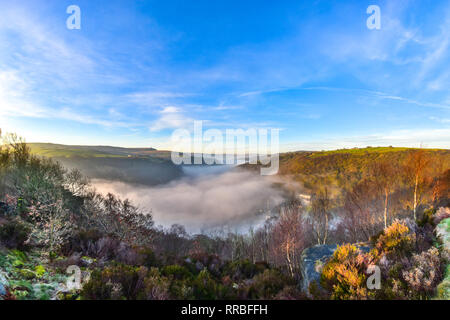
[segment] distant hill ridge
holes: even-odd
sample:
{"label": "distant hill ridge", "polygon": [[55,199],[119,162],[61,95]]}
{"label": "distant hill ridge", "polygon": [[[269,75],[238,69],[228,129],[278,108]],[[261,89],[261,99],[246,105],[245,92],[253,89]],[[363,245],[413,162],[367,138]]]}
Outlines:
{"label": "distant hill ridge", "polygon": [[163,184],[183,176],[181,167],[174,165],[171,160],[171,155],[170,151],[160,151],[153,148],[129,148],[105,146],[88,146],[66,145],[47,143],[28,143],[32,154],[55,159],[68,169],[76,168],[80,170],[87,176],[94,179],[102,179],[126,182],[152,186],[159,184]]}
{"label": "distant hill ridge", "polygon": [[107,146],[93,146],[71,145],[67,145],[48,143],[28,143],[29,146],[33,154],[49,157],[63,158],[78,157],[120,157],[137,156],[164,157],[168,157],[170,151],[160,151],[154,148],[130,148]]}
{"label": "distant hill ridge", "polygon": [[[111,179],[152,185],[167,182],[182,176],[182,169],[171,162],[171,151],[160,151],[153,148],[129,148],[105,146],[76,146],[45,143],[30,143],[31,152],[38,155],[57,159],[68,168],[79,168],[88,176],[94,178]],[[418,149],[413,148],[379,147],[367,147],[365,148],[342,149],[329,151],[303,151],[280,153],[279,175],[291,176],[296,180],[300,182],[308,189],[313,189],[317,186],[326,184],[332,189],[348,188],[368,174],[370,165],[376,160],[385,159],[400,167],[410,153]],[[450,168],[450,149],[421,149],[432,158],[433,166],[440,167],[440,171]],[[251,170],[259,169],[259,165],[244,164],[239,167]]]}
{"label": "distant hill ridge", "polygon": [[[355,172],[365,168],[373,161],[381,159],[389,160],[393,163],[400,163],[412,152],[420,150],[416,148],[394,147],[368,147],[364,148],[342,149],[337,150],[309,152],[311,151],[288,152],[280,154],[280,174],[319,174],[343,171]],[[446,149],[420,149],[432,157],[433,161],[442,161],[444,166],[450,166],[450,150]]]}
{"label": "distant hill ridge", "polygon": [[[393,164],[395,167],[400,168],[411,153],[420,149],[414,148],[378,147],[369,147],[365,148],[342,149],[329,151],[305,151],[289,152],[280,154],[279,169],[278,174],[284,176],[289,176],[300,182],[308,189],[312,190],[319,186],[327,185],[336,194],[337,190],[349,188],[366,176],[370,174],[370,166],[378,160],[385,160]],[[431,165],[439,172],[443,172],[450,168],[450,150],[446,149],[421,149],[431,160]],[[259,170],[260,165],[245,164],[240,167],[251,170]]]}

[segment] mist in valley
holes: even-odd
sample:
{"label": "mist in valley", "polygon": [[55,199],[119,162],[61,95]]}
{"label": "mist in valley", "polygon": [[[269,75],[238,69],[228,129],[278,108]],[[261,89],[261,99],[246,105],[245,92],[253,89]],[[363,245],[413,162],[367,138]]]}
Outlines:
{"label": "mist in valley", "polygon": [[184,177],[165,184],[156,186],[148,186],[101,179],[93,179],[92,184],[98,192],[105,194],[109,192],[130,200],[141,208],[152,212],[156,224],[168,227],[174,224],[179,224],[184,226],[188,232],[192,233],[222,230],[228,230],[236,232],[246,232],[251,226],[255,227],[264,222],[267,216],[267,211],[283,203],[286,196],[284,191],[280,188],[277,178],[271,177],[264,177],[254,173],[241,170],[228,166],[187,166],[183,168]]}

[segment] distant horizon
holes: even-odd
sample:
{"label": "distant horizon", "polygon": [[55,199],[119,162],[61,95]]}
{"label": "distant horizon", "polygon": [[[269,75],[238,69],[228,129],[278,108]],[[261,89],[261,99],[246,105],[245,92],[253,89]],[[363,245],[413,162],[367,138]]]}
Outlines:
{"label": "distant horizon", "polygon": [[[297,152],[306,152],[337,151],[342,150],[363,149],[387,148],[400,149],[412,149],[435,150],[450,150],[449,148],[422,147],[405,147],[392,145],[386,146],[374,146],[376,145],[370,146],[369,145],[364,147],[346,147],[335,149],[308,150],[300,150],[284,151],[280,151],[280,154],[284,153]],[[113,145],[99,145],[77,144],[64,144],[48,142],[30,142],[24,141],[28,144],[43,144],[64,146],[73,147],[106,147],[126,149],[152,149],[156,151],[163,151],[172,152],[175,150],[163,149],[158,149],[154,147],[148,146],[150,147],[139,147],[133,146],[129,147]],[[249,153],[252,154],[257,154],[255,153]],[[199,154],[198,152],[194,154]],[[227,154],[226,152],[222,154]]]}

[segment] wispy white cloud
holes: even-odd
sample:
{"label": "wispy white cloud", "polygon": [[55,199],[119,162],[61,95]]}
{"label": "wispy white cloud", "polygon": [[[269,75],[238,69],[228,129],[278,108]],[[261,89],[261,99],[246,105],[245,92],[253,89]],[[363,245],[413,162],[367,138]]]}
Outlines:
{"label": "wispy white cloud", "polygon": [[450,118],[441,118],[433,117],[429,117],[429,119],[437,122],[446,124],[450,124]]}
{"label": "wispy white cloud", "polygon": [[450,105],[448,104],[435,103],[419,101],[416,100],[403,97],[392,95],[387,94],[379,92],[373,92],[373,94],[383,99],[393,100],[400,101],[407,103],[412,104],[423,107],[443,109],[450,110]]}
{"label": "wispy white cloud", "polygon": [[11,116],[17,116],[34,117],[38,118],[46,116],[48,110],[32,101],[30,97],[28,97],[26,93],[30,86],[20,77],[18,72],[14,70],[2,71],[0,69],[0,114],[2,117]]}
{"label": "wispy white cloud", "polygon": [[[439,88],[437,81],[441,81],[444,79],[448,78],[448,70],[436,70],[443,60],[448,60],[449,55],[450,33],[450,8],[447,13],[445,21],[442,24],[440,28],[440,33],[426,40],[427,51],[421,64],[421,68],[415,81],[420,84],[425,79],[429,77],[432,83],[427,86],[435,90]],[[437,71],[437,77],[429,74],[433,71]]]}
{"label": "wispy white cloud", "polygon": [[111,118],[96,117],[73,110],[69,107],[50,108],[44,106],[38,102],[32,96],[28,94],[29,90],[29,84],[20,77],[18,71],[0,71],[0,116],[7,118],[12,117],[16,118],[18,117],[37,118],[58,119],[74,121],[85,124],[91,124],[109,127],[124,127],[128,128],[134,126],[143,125],[143,123],[135,123],[128,121],[120,121],[121,115],[117,113]]}
{"label": "wispy white cloud", "polygon": [[276,92],[280,92],[292,89],[292,87],[290,88],[277,88],[262,90],[250,91],[239,94],[239,97],[246,97],[250,96],[259,95]]}
{"label": "wispy white cloud", "polygon": [[44,80],[58,86],[77,85],[81,75],[85,79],[93,74],[96,66],[95,57],[90,57],[88,53],[93,53],[85,42],[77,42],[75,45],[67,43],[61,36],[47,28],[42,22],[41,17],[18,7],[7,7],[2,13],[2,19],[0,19],[0,47],[8,50],[3,50],[0,54],[0,66],[9,63],[19,72],[21,77],[35,84],[40,83]]}
{"label": "wispy white cloud", "polygon": [[154,121],[149,128],[151,132],[155,132],[160,131],[166,129],[172,129],[185,128],[188,126],[193,124],[194,119],[187,116],[178,108],[173,106],[169,106],[162,109],[159,113],[159,118]]}
{"label": "wispy white cloud", "polygon": [[324,91],[343,92],[350,93],[356,95],[364,95],[388,100],[399,101],[406,103],[413,104],[418,106],[432,108],[445,109],[450,110],[450,105],[447,100],[442,103],[436,103],[416,100],[404,97],[383,92],[364,89],[350,88],[331,87],[319,86],[314,87],[297,87],[283,88],[271,89],[263,91],[258,91],[248,92],[238,95],[241,96],[245,96],[262,95],[267,93],[288,91],[288,90],[311,91]]}
{"label": "wispy white cloud", "polygon": [[355,33],[345,28],[334,30],[325,28],[318,42],[323,55],[330,58],[334,61],[346,66],[346,71],[357,77],[360,82],[371,86],[375,86],[381,89],[393,88],[397,91],[405,91],[411,94],[428,90],[437,91],[446,89],[449,82],[448,70],[442,66],[449,63],[450,15],[450,7],[442,4],[434,8],[434,20],[420,23],[414,22],[410,19],[413,14],[418,21],[423,16],[422,12],[415,12],[413,1],[388,1],[381,6],[382,25],[380,30]]}
{"label": "wispy white cloud", "polygon": [[[134,124],[108,119],[107,113],[100,117],[80,108],[72,110],[78,104],[93,104],[99,101],[100,95],[78,97],[72,93],[78,90],[85,91],[86,86],[100,82],[108,82],[112,83],[121,82],[117,75],[105,73],[102,69],[106,59],[91,48],[91,44],[83,39],[70,44],[57,32],[49,28],[48,24],[42,23],[40,14],[34,14],[18,6],[5,6],[0,21],[0,114],[4,117],[23,117],[57,119],[63,119],[88,124],[112,127],[130,127]],[[114,97],[102,97],[103,100],[114,101]]]}
{"label": "wispy white cloud", "polygon": [[182,98],[189,97],[193,96],[193,94],[185,93],[165,92],[157,91],[148,91],[144,92],[137,92],[125,95],[124,99],[128,99],[131,102],[145,106],[150,107],[159,107],[165,105],[178,98]]}

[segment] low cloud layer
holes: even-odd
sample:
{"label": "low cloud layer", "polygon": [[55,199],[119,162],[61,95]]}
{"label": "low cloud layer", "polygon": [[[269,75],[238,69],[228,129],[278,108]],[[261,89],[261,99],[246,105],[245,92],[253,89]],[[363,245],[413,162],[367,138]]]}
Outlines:
{"label": "low cloud layer", "polygon": [[262,212],[267,206],[272,207],[280,204],[283,200],[282,191],[273,185],[274,180],[268,177],[263,177],[253,173],[237,171],[230,171],[226,172],[206,172],[206,174],[192,174],[187,178],[171,182],[167,184],[154,187],[138,186],[121,182],[98,180],[92,181],[97,191],[104,194],[110,192],[123,198],[127,198],[140,207],[152,211],[156,224],[166,226],[176,223],[184,225],[189,232],[198,232],[202,230],[224,226],[236,230],[245,230],[251,225],[262,221],[265,216]]}

